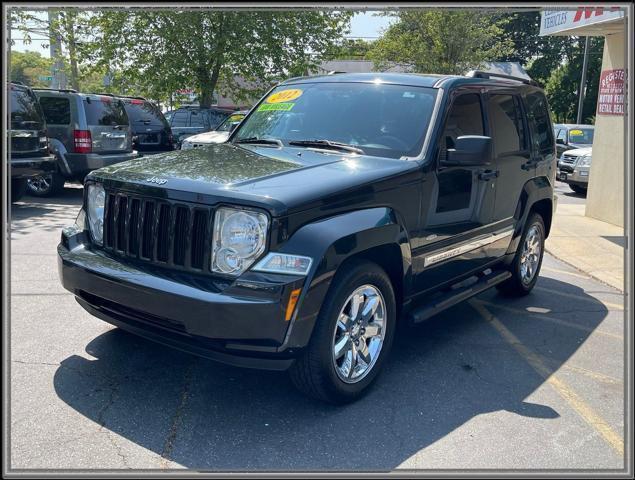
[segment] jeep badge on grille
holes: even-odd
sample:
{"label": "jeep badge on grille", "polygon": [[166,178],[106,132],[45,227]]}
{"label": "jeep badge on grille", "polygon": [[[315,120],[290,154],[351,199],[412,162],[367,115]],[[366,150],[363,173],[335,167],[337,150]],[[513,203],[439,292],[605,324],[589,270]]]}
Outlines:
{"label": "jeep badge on grille", "polygon": [[158,185],[162,185],[166,184],[168,180],[156,177],[152,177],[145,180],[147,182],[154,183]]}

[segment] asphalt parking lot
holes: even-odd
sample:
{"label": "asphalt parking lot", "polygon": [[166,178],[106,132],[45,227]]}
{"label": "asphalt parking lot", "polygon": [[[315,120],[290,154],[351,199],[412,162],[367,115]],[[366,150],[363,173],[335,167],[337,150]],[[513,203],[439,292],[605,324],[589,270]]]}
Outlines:
{"label": "asphalt parking lot", "polygon": [[[297,393],[284,373],[247,370],[221,365],[160,346],[119,330],[87,314],[59,284],[55,251],[61,228],[73,222],[81,202],[81,188],[68,185],[62,196],[44,201],[29,196],[12,206],[11,265],[10,468],[15,469],[150,469],[183,468],[226,471],[259,470],[524,469],[624,469],[624,295],[546,254],[540,280],[531,296],[513,301],[491,291],[457,306],[415,328],[404,328],[398,335],[387,367],[370,393],[359,402],[341,408],[316,403]],[[561,202],[585,201],[560,184],[558,190]]]}

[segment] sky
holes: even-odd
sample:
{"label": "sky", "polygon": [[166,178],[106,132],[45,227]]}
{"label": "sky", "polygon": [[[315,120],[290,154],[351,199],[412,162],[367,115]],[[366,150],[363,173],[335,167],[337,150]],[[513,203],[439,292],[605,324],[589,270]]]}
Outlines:
{"label": "sky", "polygon": [[[384,17],[376,17],[373,12],[361,12],[354,15],[351,21],[351,30],[347,37],[352,38],[363,38],[367,40],[372,40],[380,36],[382,32],[390,23],[391,19]],[[27,44],[22,41],[22,36],[20,32],[16,30],[12,30],[11,35],[15,43],[11,50],[24,51],[36,51],[41,53],[45,57],[49,57],[49,49],[42,46],[44,44],[48,45],[48,39],[44,40],[37,40],[43,37],[37,36],[33,36],[33,40],[31,44]],[[46,18],[46,14],[42,13],[43,18]]]}

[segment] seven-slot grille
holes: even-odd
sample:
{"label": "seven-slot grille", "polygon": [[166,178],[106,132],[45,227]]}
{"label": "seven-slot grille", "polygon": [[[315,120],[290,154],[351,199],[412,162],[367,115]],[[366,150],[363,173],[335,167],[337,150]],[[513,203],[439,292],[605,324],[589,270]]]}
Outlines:
{"label": "seven-slot grille", "polygon": [[119,255],[142,260],[171,267],[193,271],[209,271],[212,231],[213,210],[209,208],[136,196],[120,192],[107,192],[104,216],[104,249]]}
{"label": "seven-slot grille", "polygon": [[567,154],[563,154],[561,161],[562,163],[570,165],[575,165],[578,159],[578,156],[574,155]]}

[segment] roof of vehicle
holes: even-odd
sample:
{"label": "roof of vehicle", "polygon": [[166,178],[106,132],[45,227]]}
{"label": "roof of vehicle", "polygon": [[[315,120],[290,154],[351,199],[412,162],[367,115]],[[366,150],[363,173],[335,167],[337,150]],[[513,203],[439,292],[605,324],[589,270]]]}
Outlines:
{"label": "roof of vehicle", "polygon": [[232,112],[233,110],[231,108],[215,106],[214,105],[209,107],[203,107],[196,105],[183,105],[176,109],[171,111],[184,110],[190,110],[194,109],[201,110],[213,110],[227,112]]}
{"label": "roof of vehicle", "polygon": [[[342,82],[357,83],[381,83],[422,87],[456,86],[462,84],[477,84],[512,85],[525,86],[530,80],[518,78],[519,79],[505,78],[495,78],[492,73],[492,78],[487,78],[476,76],[446,75],[434,74],[399,73],[387,72],[371,72],[369,73],[343,73],[290,78],[280,83],[280,85],[310,83],[338,83]],[[482,75],[488,75],[486,72]]]}

